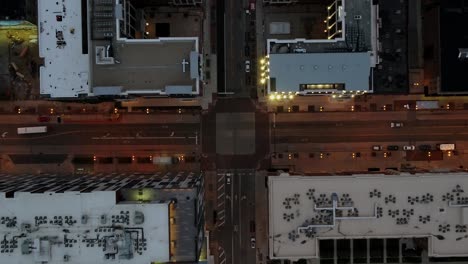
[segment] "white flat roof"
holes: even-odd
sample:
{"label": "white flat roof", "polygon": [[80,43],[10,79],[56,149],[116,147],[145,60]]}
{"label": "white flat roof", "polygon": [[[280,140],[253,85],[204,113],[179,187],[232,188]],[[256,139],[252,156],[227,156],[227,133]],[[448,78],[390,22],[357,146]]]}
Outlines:
{"label": "white flat roof", "polygon": [[[366,52],[347,52],[343,53],[301,53],[269,54],[270,81],[269,79],[268,93],[272,93],[272,78],[275,82],[276,92],[300,92],[300,85],[315,84],[344,84],[345,91],[367,91],[370,87],[370,78],[371,64],[370,53]],[[303,91],[315,92],[328,91],[324,89],[312,89]]]}
{"label": "white flat roof", "polygon": [[[90,59],[88,54],[83,54],[82,42],[82,30],[81,1],[73,0],[50,1],[48,0],[38,0],[39,40],[39,53],[40,57],[44,58],[44,65],[40,69],[40,94],[48,94],[52,97],[76,97],[80,94],[88,94],[90,90],[89,85],[89,78]],[[59,47],[57,43],[57,35],[60,31],[63,36],[63,40],[66,44]],[[57,21],[57,16],[61,16],[63,21]]]}
{"label": "white flat roof", "polygon": [[463,191],[468,189],[468,173],[429,173],[413,175],[407,174],[386,176],[382,175],[322,176],[269,176],[269,258],[315,258],[319,257],[318,240],[323,239],[380,238],[403,237],[427,237],[429,241],[428,250],[429,256],[441,257],[456,256],[468,256],[468,242],[466,230],[468,223],[468,195]]}
{"label": "white flat roof", "polygon": [[[111,60],[106,57],[110,63],[103,65],[95,65],[97,51],[96,46],[104,47],[109,44],[108,40],[103,41],[91,40],[88,30],[92,15],[90,3],[82,5],[83,0],[68,0],[54,1],[38,0],[39,40],[39,51],[40,57],[44,58],[44,64],[40,69],[40,93],[55,98],[64,98],[77,97],[81,95],[94,95],[92,87],[96,87],[96,95],[160,94],[199,94],[200,76],[198,47],[198,37],[185,37],[150,39],[136,39],[114,38],[112,43],[117,57]],[[116,19],[116,31],[119,32],[119,19]],[[154,58],[149,55],[159,52]],[[84,6],[88,10],[81,10]]]}
{"label": "white flat roof", "polygon": [[[165,262],[170,260],[169,251],[170,242],[169,227],[169,203],[134,203],[116,204],[116,193],[112,191],[85,193],[74,192],[56,193],[32,193],[16,192],[14,198],[6,198],[4,193],[0,193],[0,214],[2,223],[0,227],[0,236],[6,239],[8,247],[0,249],[0,258],[2,263],[35,263],[42,259],[44,263],[72,263],[76,264],[117,263],[139,263]],[[141,213],[145,219],[142,224],[137,223],[135,216]],[[40,246],[40,252],[36,252],[38,248]],[[25,224],[31,225],[28,229]],[[45,216],[47,219],[41,223]],[[70,259],[65,262],[65,258]]]}

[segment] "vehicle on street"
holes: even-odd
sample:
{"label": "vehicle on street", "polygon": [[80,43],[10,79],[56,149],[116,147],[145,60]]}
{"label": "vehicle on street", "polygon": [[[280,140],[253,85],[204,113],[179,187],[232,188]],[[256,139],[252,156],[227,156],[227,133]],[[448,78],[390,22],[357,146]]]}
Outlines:
{"label": "vehicle on street", "polygon": [[437,144],[437,149],[444,151],[451,151],[455,150],[455,144],[444,143],[442,144]]}
{"label": "vehicle on street", "polygon": [[250,72],[250,60],[246,60],[245,63],[245,72],[248,73]]}
{"label": "vehicle on street", "polygon": [[245,57],[249,57],[250,55],[250,49],[248,45],[247,45],[244,47]]}
{"label": "vehicle on street", "polygon": [[226,183],[227,185],[231,184],[231,175],[230,174],[226,174]]}
{"label": "vehicle on street", "polygon": [[152,159],[153,163],[154,164],[165,165],[169,165],[173,164],[178,163],[178,159],[174,157],[166,156],[158,156],[160,157],[155,157]]}
{"label": "vehicle on street", "polygon": [[387,150],[396,151],[400,148],[399,147],[395,145],[389,145],[388,147],[387,145]]}
{"label": "vehicle on street", "polygon": [[415,146],[413,145],[405,145],[404,147],[403,145],[403,150],[415,150]]}
{"label": "vehicle on street", "polygon": [[401,122],[391,122],[391,128],[399,128],[403,127],[403,123]]}
{"label": "vehicle on street", "polygon": [[250,224],[250,231],[251,233],[255,233],[255,221],[252,221],[251,219]]}
{"label": "vehicle on street", "polygon": [[21,127],[17,129],[17,132],[19,135],[24,134],[31,134],[46,133],[47,131],[47,126],[38,126],[34,127]]}
{"label": "vehicle on street", "polygon": [[255,237],[251,237],[250,241],[250,245],[253,250],[256,246],[256,241]]}
{"label": "vehicle on street", "polygon": [[48,116],[39,116],[38,118],[38,122],[48,122],[50,121],[50,117]]}
{"label": "vehicle on street", "polygon": [[249,7],[251,11],[255,11],[255,0],[250,0],[249,5]]}
{"label": "vehicle on street", "polygon": [[439,109],[439,102],[434,100],[428,100],[424,101],[425,100],[421,101],[416,101],[415,109],[417,110],[428,109]]}
{"label": "vehicle on street", "polygon": [[382,150],[382,146],[378,145],[374,145],[372,148],[372,150],[377,151],[378,151]]}
{"label": "vehicle on street", "polygon": [[430,145],[424,144],[426,145],[421,145],[417,148],[419,148],[419,150],[424,151],[428,151],[432,149],[431,145]]}

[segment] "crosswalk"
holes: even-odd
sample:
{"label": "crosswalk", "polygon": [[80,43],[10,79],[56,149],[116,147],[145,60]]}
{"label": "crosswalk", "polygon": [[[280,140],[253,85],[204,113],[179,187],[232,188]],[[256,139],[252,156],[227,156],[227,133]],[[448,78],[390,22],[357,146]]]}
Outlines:
{"label": "crosswalk", "polygon": [[218,211],[217,218],[217,227],[221,227],[224,226],[226,219],[226,214],[225,210],[226,206],[225,205],[226,195],[225,191],[226,187],[225,180],[226,174],[224,173],[217,173],[217,213]]}
{"label": "crosswalk", "polygon": [[218,248],[218,264],[225,264],[226,262],[226,257],[224,249],[220,246]]}

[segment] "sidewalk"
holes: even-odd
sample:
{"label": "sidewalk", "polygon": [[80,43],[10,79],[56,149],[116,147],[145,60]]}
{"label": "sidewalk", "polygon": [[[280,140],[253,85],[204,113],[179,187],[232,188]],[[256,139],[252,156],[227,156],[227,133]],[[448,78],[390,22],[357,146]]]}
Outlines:
{"label": "sidewalk", "polygon": [[52,112],[57,114],[68,113],[109,113],[113,110],[114,106],[114,102],[105,102],[94,104],[87,103],[67,102],[63,102],[43,100],[29,100],[25,101],[0,101],[0,113],[13,113],[17,114],[19,112],[26,114],[50,114],[52,109]]}
{"label": "sidewalk", "polygon": [[[197,124],[201,123],[199,115],[185,114],[136,114],[126,113],[114,115],[115,114],[94,114],[91,113],[87,114],[73,114],[51,115],[25,114],[0,114],[0,124],[35,124],[39,125],[56,124],[58,115],[61,119],[61,122],[65,124],[104,124],[108,123],[119,124],[136,124],[140,123],[145,124],[183,123],[190,123]],[[50,122],[38,122],[38,116],[46,116],[50,117]]]}
{"label": "sidewalk", "polygon": [[279,106],[283,107],[283,111],[287,112],[289,106],[291,110],[294,106],[298,107],[300,112],[307,112],[310,106],[314,106],[315,111],[319,111],[320,107],[323,107],[323,112],[344,111],[350,111],[352,106],[356,107],[356,111],[359,106],[363,111],[370,111],[372,108],[372,104],[375,104],[376,110],[380,111],[384,106],[388,106],[388,111],[395,107],[395,106],[407,101],[413,102],[419,100],[439,101],[439,105],[444,107],[450,103],[453,109],[463,109],[468,101],[468,96],[446,97],[426,97],[423,95],[378,95],[368,94],[366,95],[347,99],[337,98],[333,98],[330,96],[297,96],[292,100],[268,100],[267,104],[269,112],[275,112]]}
{"label": "sidewalk", "polygon": [[415,118],[418,120],[438,120],[442,119],[461,120],[465,119],[468,114],[468,110],[458,110],[454,111],[450,110],[428,110],[406,111],[378,111],[378,115],[376,112],[350,112],[349,110],[346,112],[342,111],[338,112],[320,112],[276,113],[274,118],[273,114],[270,114],[270,122],[282,123],[295,122],[316,122],[320,121],[327,122],[360,121],[399,120],[404,120],[408,119],[408,115],[414,114]]}

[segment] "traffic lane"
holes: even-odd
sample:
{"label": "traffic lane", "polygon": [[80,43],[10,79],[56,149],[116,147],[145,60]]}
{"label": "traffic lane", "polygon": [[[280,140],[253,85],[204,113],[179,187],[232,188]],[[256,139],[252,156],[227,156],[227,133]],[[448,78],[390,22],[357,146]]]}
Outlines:
{"label": "traffic lane", "polygon": [[190,145],[128,145],[122,144],[120,145],[3,145],[0,149],[0,153],[7,154],[61,154],[84,155],[114,156],[125,155],[151,155],[156,153],[167,154],[192,154],[197,151],[196,146]]}
{"label": "traffic lane", "polygon": [[103,126],[101,125],[97,126],[57,125],[50,128],[47,134],[40,134],[16,135],[16,129],[10,128],[0,127],[1,131],[8,132],[5,136],[0,139],[1,144],[6,145],[16,145],[27,144],[36,145],[40,144],[63,145],[70,145],[81,144],[85,145],[96,144],[106,145],[123,144],[132,144],[139,145],[146,144],[150,145],[155,144],[196,144],[199,140],[199,126],[190,124],[185,126],[178,124],[173,126],[169,125],[163,127],[159,126],[149,125],[144,126],[140,125],[128,126],[123,125]]}
{"label": "traffic lane", "polygon": [[240,208],[241,210],[240,201],[240,197],[239,197],[242,184],[242,179],[236,171],[234,177],[234,182],[235,184],[233,190],[233,211],[232,222],[234,227],[232,235],[232,255],[233,253],[232,263],[242,263],[242,257],[241,249],[240,245],[242,240],[242,228],[243,228],[241,219]]}
{"label": "traffic lane", "polygon": [[434,135],[367,135],[363,135],[355,136],[351,135],[331,136],[322,136],[324,135],[316,136],[292,136],[276,137],[272,143],[277,145],[280,144],[293,144],[316,143],[327,143],[350,142],[408,142],[437,141],[451,141],[468,141],[468,134],[466,133],[464,134],[456,134]]}
{"label": "traffic lane", "polygon": [[241,192],[241,197],[242,202],[241,207],[241,211],[243,223],[243,231],[242,229],[243,237],[243,241],[241,241],[242,252],[245,252],[244,257],[245,255],[244,263],[255,263],[255,248],[251,248],[251,238],[255,237],[255,233],[251,232],[250,227],[250,222],[255,220],[255,174],[246,173],[243,177],[243,184]]}
{"label": "traffic lane", "polygon": [[441,119],[439,120],[416,120],[412,121],[398,120],[376,120],[371,122],[367,121],[345,121],[347,120],[339,121],[319,121],[297,122],[275,122],[275,128],[299,128],[322,127],[359,127],[363,126],[366,127],[370,125],[375,128],[381,128],[386,127],[391,128],[391,122],[403,122],[404,126],[403,128],[408,127],[427,127],[450,126],[468,126],[468,119]]}
{"label": "traffic lane", "polygon": [[244,15],[242,5],[242,1],[227,1],[229,5],[226,5],[226,28],[225,32],[226,36],[226,83],[227,92],[235,92],[239,93],[243,86],[244,80],[244,61],[242,60],[243,56],[243,45],[245,28]]}
{"label": "traffic lane", "polygon": [[413,136],[436,135],[466,135],[468,131],[464,126],[438,127],[422,127],[384,128],[380,128],[371,127],[372,123],[366,127],[348,127],[340,129],[336,129],[328,127],[290,128],[282,128],[284,129],[275,128],[274,133],[277,137],[292,136],[314,136],[319,135],[323,137],[344,136]]}
{"label": "traffic lane", "polygon": [[82,131],[83,130],[103,133],[104,132],[110,132],[119,133],[123,131],[145,131],[151,129],[150,131],[167,131],[174,130],[183,132],[184,131],[189,131],[198,130],[200,126],[199,124],[191,123],[178,123],[156,124],[54,124],[42,123],[40,124],[35,123],[31,124],[0,124],[0,131],[14,131],[15,135],[18,127],[43,126],[47,126],[50,131],[53,132]]}
{"label": "traffic lane", "polygon": [[92,137],[92,135],[81,134],[80,132],[74,133],[37,136],[23,136],[15,138],[0,138],[0,145],[7,145],[52,145],[56,146],[61,145],[68,145],[66,146],[75,145],[102,145],[100,146],[119,145],[196,145],[198,142],[196,134],[179,137],[162,136],[158,137],[157,136],[141,137],[130,136],[114,137]]}

